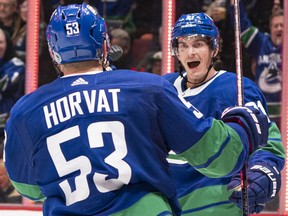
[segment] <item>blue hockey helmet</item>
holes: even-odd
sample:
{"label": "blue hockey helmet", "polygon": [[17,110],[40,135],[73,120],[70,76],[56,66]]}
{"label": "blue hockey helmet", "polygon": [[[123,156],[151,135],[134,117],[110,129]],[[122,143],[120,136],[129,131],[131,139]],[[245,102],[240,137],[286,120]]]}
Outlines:
{"label": "blue hockey helmet", "polygon": [[103,53],[103,48],[109,51],[110,43],[108,37],[106,24],[104,20],[93,7],[85,3],[81,4],[73,4],[66,6],[60,6],[53,12],[46,30],[46,36],[48,43],[51,57],[55,63],[60,64],[91,60],[100,60],[104,58]]}
{"label": "blue hockey helmet", "polygon": [[176,22],[172,30],[172,38],[171,42],[172,50],[174,53],[173,49],[177,48],[178,44],[178,38],[181,37],[198,35],[212,39],[212,48],[215,49],[217,48],[219,39],[219,32],[217,27],[211,17],[209,16],[205,13],[193,13],[191,14],[185,14],[180,17]]}

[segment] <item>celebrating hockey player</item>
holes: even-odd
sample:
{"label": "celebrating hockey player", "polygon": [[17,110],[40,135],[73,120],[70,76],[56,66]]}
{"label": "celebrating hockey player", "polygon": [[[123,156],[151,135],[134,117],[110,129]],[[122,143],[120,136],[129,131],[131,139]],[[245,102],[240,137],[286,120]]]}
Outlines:
{"label": "celebrating hockey player", "polygon": [[[173,54],[179,65],[179,73],[168,74],[165,76],[176,88],[179,94],[194,105],[205,116],[210,116],[217,119],[221,118],[222,112],[228,107],[235,106],[237,102],[236,74],[222,70],[217,70],[217,64],[219,67],[220,60],[219,53],[221,49],[221,41],[218,30],[213,21],[206,13],[195,13],[182,15],[176,22],[172,31],[172,38],[171,42],[172,46]],[[204,216],[242,215],[242,200],[240,191],[233,191],[240,186],[240,175],[238,174],[233,177],[225,177],[215,178],[216,176],[212,174],[206,176],[194,168],[177,156],[171,154],[170,164],[170,168],[176,183],[179,201],[182,207],[183,215]],[[285,152],[282,144],[279,130],[274,122],[270,122],[268,142],[263,144],[249,159],[247,179],[248,177],[248,192],[250,213],[259,213],[267,202],[271,201],[279,191],[281,184],[281,180],[280,171],[284,168]],[[251,80],[244,78],[244,101],[247,106],[251,106],[260,110],[264,113],[267,113],[266,101],[261,92]],[[206,149],[199,149],[199,158],[207,154]],[[226,163],[232,163],[240,158],[229,157]],[[212,148],[214,144],[211,139],[206,145]]]}

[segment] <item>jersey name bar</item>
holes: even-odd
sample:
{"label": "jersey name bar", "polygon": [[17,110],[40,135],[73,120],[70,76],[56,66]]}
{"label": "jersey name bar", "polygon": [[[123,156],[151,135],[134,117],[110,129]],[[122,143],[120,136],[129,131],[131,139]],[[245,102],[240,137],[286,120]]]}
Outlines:
{"label": "jersey name bar", "polygon": [[[67,96],[61,98],[43,107],[45,118],[46,124],[48,129],[59,124],[60,123],[64,122],[77,115],[84,115],[83,108],[85,105],[89,113],[100,112],[119,112],[118,99],[118,94],[120,91],[120,89],[100,89],[98,90],[93,90],[89,91],[85,90],[72,93]],[[108,97],[113,98],[109,104]]]}

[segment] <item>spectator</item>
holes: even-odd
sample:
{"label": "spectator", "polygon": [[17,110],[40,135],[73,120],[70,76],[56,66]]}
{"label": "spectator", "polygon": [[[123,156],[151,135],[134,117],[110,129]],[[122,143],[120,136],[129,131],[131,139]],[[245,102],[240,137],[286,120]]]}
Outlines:
{"label": "spectator", "polygon": [[[27,27],[28,6],[28,0],[17,0],[18,5],[19,9],[19,15],[20,15],[17,21],[16,22],[15,29],[12,35],[12,41],[14,45],[16,54],[17,58],[18,57],[23,61],[25,62],[26,58],[26,47]],[[40,19],[39,43],[39,55],[41,55],[45,41],[45,32],[46,26],[45,22]]]}
{"label": "spectator", "polygon": [[[254,76],[254,80],[257,85],[263,93],[267,100],[268,110],[271,120],[275,121],[280,128],[280,120],[281,88],[281,70],[280,72],[281,59],[280,55],[281,49],[280,49],[283,38],[283,26],[284,20],[283,11],[279,10],[271,15],[269,24],[270,30],[269,34],[261,32],[257,27],[253,26],[248,18],[242,1],[240,1],[240,13],[241,35],[241,39],[245,47],[251,55],[255,59],[256,63]],[[232,13],[233,10],[234,0],[231,0],[231,5],[230,12]]]}
{"label": "spectator", "polygon": [[15,26],[15,22],[19,16],[19,14],[17,8],[17,0],[0,0],[0,28],[1,28],[8,32],[10,37],[11,37],[14,31]]}
{"label": "spectator", "polygon": [[161,75],[162,71],[162,52],[160,51],[156,52],[155,52],[151,58],[150,57],[149,64],[147,66],[146,71],[151,72],[151,73]]}
{"label": "spectator", "polygon": [[119,59],[114,62],[114,64],[117,68],[126,69],[130,69],[131,67],[132,60],[131,55],[131,39],[129,34],[126,30],[119,28],[115,28],[110,31],[111,41],[111,45],[117,45],[121,47],[123,51],[123,54]]}
{"label": "spectator", "polygon": [[225,20],[226,16],[226,1],[224,0],[216,0],[212,2],[211,3],[205,12],[213,19],[215,23],[217,23],[223,20]]}
{"label": "spectator", "polygon": [[[138,73],[128,70],[105,71],[102,63],[107,61],[106,55],[109,50],[109,41],[105,22],[93,8],[84,3],[80,5],[70,5],[58,8],[52,16],[47,29],[47,38],[52,58],[59,70],[61,77],[52,82],[21,98],[13,108],[6,126],[5,165],[13,184],[22,195],[35,200],[44,200],[43,215],[164,215],[181,214],[176,197],[174,183],[169,174],[166,158],[168,151],[172,149],[206,174],[212,172],[217,176],[224,174],[232,174],[238,171],[249,156],[249,148],[255,150],[259,144],[267,139],[265,132],[268,126],[267,117],[256,110],[245,107],[235,107],[224,114],[223,118],[226,122],[211,119],[204,119],[200,113],[178,95],[173,85],[160,76],[147,73]],[[244,156],[231,162],[226,167],[227,157],[238,158]],[[206,152],[199,159],[199,148]],[[205,145],[209,141],[214,141],[206,150]],[[235,118],[242,123],[232,122]],[[230,154],[218,154],[223,151]],[[218,172],[220,167],[224,172]]]}
{"label": "spectator", "polygon": [[[155,64],[155,69],[159,71],[157,73],[156,71],[156,74],[161,73],[159,70],[160,69],[161,70],[162,66],[161,64],[162,62],[162,26],[160,26],[158,30],[158,33],[153,35],[153,36],[149,51],[147,51],[142,59],[138,62],[137,61],[136,69],[139,71],[145,71],[152,72],[152,64],[156,63]],[[137,50],[137,46],[135,49]],[[159,58],[161,55],[161,59]],[[160,67],[161,68],[157,67],[160,66]],[[152,57],[154,56],[155,58]]]}
{"label": "spectator", "polygon": [[249,18],[249,19],[253,25],[254,26],[258,28],[260,32],[266,32],[266,33],[270,32],[269,21],[269,19],[271,15],[275,9],[278,10],[283,7],[284,0],[241,0],[246,9],[245,12]]}
{"label": "spectator", "polygon": [[10,111],[13,106],[20,97],[24,95],[25,71],[25,66],[23,62],[19,58],[15,57],[15,53],[13,47],[13,45],[7,32],[0,28],[0,119],[1,117],[0,137],[3,137],[3,130]]}

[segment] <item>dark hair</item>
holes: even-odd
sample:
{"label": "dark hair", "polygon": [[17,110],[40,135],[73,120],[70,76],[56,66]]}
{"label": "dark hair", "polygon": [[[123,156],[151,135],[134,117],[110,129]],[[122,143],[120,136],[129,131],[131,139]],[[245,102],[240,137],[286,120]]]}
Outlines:
{"label": "dark hair", "polygon": [[4,62],[6,62],[13,58],[14,56],[15,58],[15,50],[11,40],[8,32],[5,30],[1,28],[0,27],[0,31],[3,31],[5,38],[6,44],[6,48],[3,58]]}
{"label": "dark hair", "polygon": [[64,0],[62,4],[60,5],[65,6],[66,6],[70,4],[81,4],[85,1],[83,0]]}
{"label": "dark hair", "polygon": [[17,0],[17,5],[18,7],[26,0]]}

